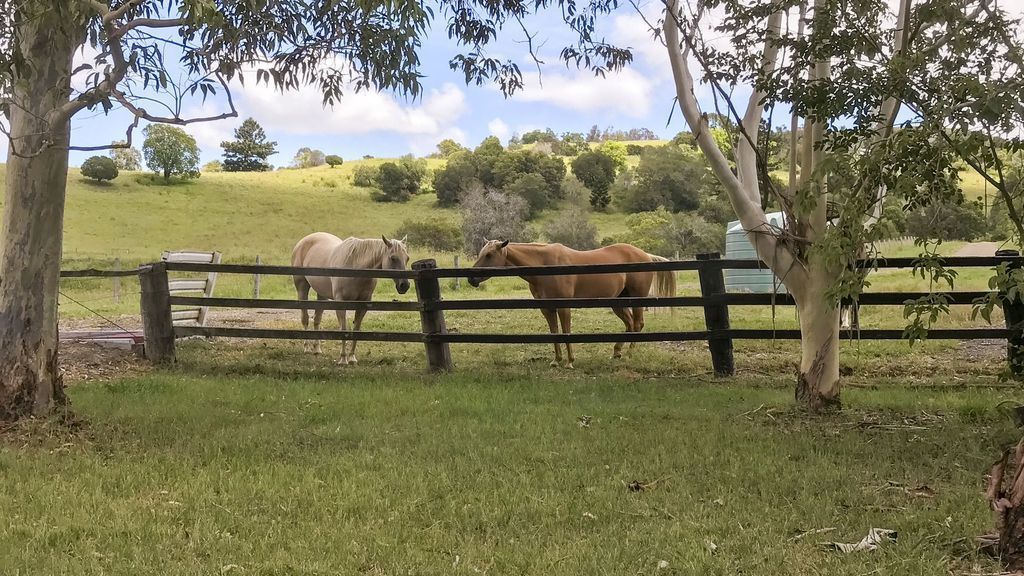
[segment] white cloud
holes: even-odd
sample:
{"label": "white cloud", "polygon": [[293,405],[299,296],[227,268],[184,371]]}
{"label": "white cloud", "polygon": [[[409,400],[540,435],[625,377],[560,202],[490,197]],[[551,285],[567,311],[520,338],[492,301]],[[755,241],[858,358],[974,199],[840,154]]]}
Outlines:
{"label": "white cloud", "polygon": [[0,134],[0,162],[7,163],[8,147],[8,138],[4,135]]}
{"label": "white cloud", "polygon": [[373,132],[388,132],[413,136],[437,136],[448,131],[466,109],[465,93],[453,84],[445,84],[442,88],[429,91],[419,105],[403,105],[393,96],[385,93],[368,91],[347,93],[333,106],[323,107],[321,91],[309,86],[296,91],[281,93],[268,86],[251,84],[243,89],[237,89],[240,110],[257,118],[269,131],[301,135],[363,134]]}
{"label": "white cloud", "polygon": [[610,111],[633,117],[644,117],[649,113],[652,105],[652,82],[644,75],[632,68],[627,68],[601,77],[585,71],[576,72],[570,75],[562,74],[544,74],[539,83],[534,80],[528,80],[523,90],[512,97],[521,101],[546,103],[573,111],[586,112]]}
{"label": "white cloud", "polygon": [[500,118],[494,118],[487,125],[489,133],[504,142],[511,136],[511,131],[509,125]]}

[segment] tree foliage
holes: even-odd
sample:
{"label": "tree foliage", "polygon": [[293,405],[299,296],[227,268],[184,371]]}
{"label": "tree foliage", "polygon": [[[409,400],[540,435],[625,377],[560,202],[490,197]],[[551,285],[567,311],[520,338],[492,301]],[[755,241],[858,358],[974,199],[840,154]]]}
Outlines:
{"label": "tree foliage", "polygon": [[463,249],[463,240],[462,231],[460,226],[441,216],[432,216],[427,218],[418,218],[405,220],[392,236],[397,238],[408,237],[408,241],[416,246],[444,252],[457,252]]}
{"label": "tree foliage", "polygon": [[118,167],[113,159],[105,156],[92,156],[84,161],[80,168],[82,175],[88,178],[101,182],[105,180],[109,181],[118,177]]}
{"label": "tree foliage", "polygon": [[604,210],[610,202],[609,191],[611,184],[615,181],[616,171],[616,164],[612,157],[600,151],[589,151],[578,156],[572,163],[572,172],[591,192],[591,205],[598,210]]}
{"label": "tree foliage", "polygon": [[357,187],[371,187],[375,185],[378,172],[378,167],[374,165],[364,163],[355,167],[353,171],[352,178],[353,185]]}
{"label": "tree foliage", "polygon": [[199,177],[199,159],[200,151],[195,139],[182,129],[178,127],[161,124],[152,124],[144,130],[145,140],[143,144],[143,153],[147,166],[151,170],[162,175],[166,182],[173,176],[189,179]]}
{"label": "tree foliage", "polygon": [[470,190],[479,186],[477,160],[475,154],[467,150],[463,150],[454,153],[448,159],[444,167],[434,172],[432,185],[437,197],[439,205],[446,207],[458,204],[462,196]]}
{"label": "tree foliage", "polygon": [[[511,184],[526,174],[536,174],[542,177],[545,183],[545,189],[549,198],[556,199],[560,197],[561,189],[561,183],[566,173],[566,168],[564,163],[560,158],[532,150],[525,149],[498,155],[495,159],[491,171],[492,176],[491,183],[494,187],[503,188]],[[487,183],[481,173],[480,181]]]}
{"label": "tree foliage", "polygon": [[142,156],[140,152],[133,147],[123,147],[128,143],[124,141],[114,141],[111,146],[116,146],[110,150],[109,155],[113,160],[118,170],[129,171],[136,171],[141,170],[142,164]]}
{"label": "tree foliage", "polygon": [[707,174],[705,164],[699,156],[685,153],[679,146],[648,147],[643,151],[639,164],[635,170],[622,175],[616,185],[614,193],[616,204],[627,213],[651,211],[663,206],[673,212],[694,210],[698,208],[702,197],[710,195],[714,184]]}
{"label": "tree foliage", "polygon": [[578,250],[590,250],[598,247],[597,226],[591,221],[589,212],[578,207],[573,207],[559,213],[544,226],[544,236],[549,243],[559,243]]}
{"label": "tree foliage", "polygon": [[221,143],[223,154],[223,170],[229,172],[261,172],[270,170],[270,165],[266,158],[277,153],[276,142],[269,141],[262,127],[252,118],[247,118],[234,132],[235,139],[231,141],[225,141]]}
{"label": "tree foliage", "polygon": [[332,168],[343,165],[344,161],[342,157],[338,155],[332,155],[334,154],[325,156],[325,162]]}
{"label": "tree foliage", "polygon": [[326,162],[326,155],[323,151],[316,149],[312,149],[308,147],[301,147],[296,153],[292,161],[292,166],[299,169],[310,168],[324,165]]}
{"label": "tree foliage", "polygon": [[719,252],[723,250],[725,239],[725,226],[718,224],[713,224],[694,214],[674,214],[664,208],[659,208],[653,211],[635,213],[628,216],[626,220],[628,232],[608,239],[607,242],[626,242],[637,246],[653,254],[672,256],[678,252],[681,257],[691,257],[696,254],[710,252]]}
{"label": "tree foliage", "polygon": [[445,158],[449,158],[455,154],[466,150],[466,148],[451,138],[441,140],[437,145],[437,152],[440,157]]}
{"label": "tree foliage", "polygon": [[426,165],[424,161],[415,159],[411,156],[404,156],[397,162],[385,162],[379,166],[374,180],[377,190],[371,192],[371,198],[376,201],[383,202],[405,202],[420,191],[423,180],[426,175]]}
{"label": "tree foliage", "polygon": [[480,186],[466,194],[461,203],[461,210],[463,222],[462,227],[465,252],[476,255],[485,243],[485,239],[499,239],[517,242],[528,242],[534,240],[535,234],[527,225],[529,206],[522,197],[495,191],[489,191]]}

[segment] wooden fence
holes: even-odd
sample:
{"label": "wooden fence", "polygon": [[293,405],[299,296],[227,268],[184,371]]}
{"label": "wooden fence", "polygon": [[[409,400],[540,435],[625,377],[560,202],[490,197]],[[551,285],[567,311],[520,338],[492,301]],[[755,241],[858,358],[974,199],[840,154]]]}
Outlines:
{"label": "wooden fence", "polygon": [[[499,344],[588,343],[682,341],[708,341],[715,373],[722,376],[734,374],[733,339],[800,339],[799,330],[732,328],[729,317],[730,306],[753,306],[794,305],[789,294],[725,293],[723,269],[756,269],[764,266],[758,261],[721,259],[718,254],[703,254],[697,260],[622,264],[496,268],[437,268],[434,260],[417,260],[408,271],[161,262],[139,268],[146,357],[155,362],[174,361],[176,337],[193,336],[289,339],[352,340],[423,343],[430,370],[443,371],[452,370],[450,343]],[[444,313],[450,310],[493,310],[640,307],[700,307],[704,310],[705,330],[676,332],[533,334],[501,333],[448,333]],[[581,299],[442,299],[440,279],[446,278],[594,274],[632,271],[698,271],[702,296],[601,298]],[[417,298],[415,302],[291,300],[173,296],[168,292],[167,271],[273,275],[295,275],[391,279],[404,278],[414,280]],[[171,307],[175,305],[264,309],[365,310],[419,313],[421,324],[420,332],[400,332],[276,329],[172,325]],[[1011,350],[1024,350],[1024,333],[1020,322],[1006,328],[937,329],[929,331],[929,339],[1007,339]],[[861,294],[856,305],[902,306],[910,300],[926,296],[925,292],[874,292]],[[993,257],[945,257],[946,267],[993,267],[1001,263],[1024,264],[1024,258],[997,255]],[[905,337],[902,329],[863,329],[841,333],[844,338],[867,340],[896,340]],[[988,292],[947,292],[949,304],[969,306]],[[860,263],[879,268],[912,268],[916,258],[897,258]]]}

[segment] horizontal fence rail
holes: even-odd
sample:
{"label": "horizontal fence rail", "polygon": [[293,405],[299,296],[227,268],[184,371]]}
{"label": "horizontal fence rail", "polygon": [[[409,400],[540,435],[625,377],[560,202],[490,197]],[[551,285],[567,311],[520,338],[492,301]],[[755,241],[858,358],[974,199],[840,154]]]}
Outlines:
{"label": "horizontal fence rail", "polygon": [[[488,268],[438,268],[432,260],[415,262],[410,270],[311,268],[290,266],[167,262],[143,265],[134,270],[85,270],[61,271],[61,278],[140,276],[147,353],[155,361],[174,359],[174,338],[187,336],[311,340],[345,340],[424,343],[431,369],[451,370],[449,344],[541,344],[708,341],[716,374],[732,374],[732,340],[799,340],[800,330],[731,328],[727,309],[732,306],[794,306],[791,294],[753,293],[730,293],[724,292],[723,269],[768,269],[758,260],[720,259],[717,254],[700,255],[697,260],[616,264]],[[561,334],[463,333],[446,329],[445,311],[620,308],[697,307],[705,310],[706,330],[662,332]],[[443,300],[438,280],[444,278],[523,277],[660,271],[700,272],[701,296],[590,298],[513,299],[508,298]],[[267,275],[410,279],[416,283],[417,301],[353,301],[234,298],[169,295],[167,271]],[[415,312],[421,316],[421,332],[392,332],[245,328],[174,325],[172,306],[193,306],[282,310]],[[1016,322],[1011,327],[1010,316],[1024,316],[1020,302],[1012,303],[1002,294],[1008,328],[933,329],[928,332],[928,339],[1008,339],[1011,352],[1024,353],[1024,332]],[[844,306],[900,306],[934,294],[926,292],[866,292],[843,302]],[[1024,258],[1013,256],[949,257],[940,259],[944,267],[993,267],[1003,264],[1024,266]],[[899,340],[908,336],[900,329],[842,329],[840,338],[850,340]],[[906,269],[921,265],[918,258],[882,258],[857,261],[861,269]],[[946,304],[971,305],[993,294],[985,291],[942,292]]]}

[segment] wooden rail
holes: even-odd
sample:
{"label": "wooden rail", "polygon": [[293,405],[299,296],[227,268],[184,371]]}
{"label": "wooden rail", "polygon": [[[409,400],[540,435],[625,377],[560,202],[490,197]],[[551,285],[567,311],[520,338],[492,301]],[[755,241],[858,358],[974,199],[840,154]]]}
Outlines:
{"label": "wooden rail", "polygon": [[[733,306],[786,306],[795,304],[790,294],[725,293],[723,269],[765,269],[765,265],[759,261],[720,259],[717,254],[700,255],[697,260],[603,265],[441,269],[432,260],[415,262],[409,271],[168,262],[140,267],[138,272],[144,280],[142,304],[148,352],[152,349],[156,362],[174,358],[173,338],[186,336],[375,341],[423,343],[430,369],[437,371],[452,369],[450,344],[513,344],[708,341],[715,373],[724,376],[734,374],[733,341],[740,339],[800,339],[799,329],[737,329],[730,326],[729,308]],[[573,334],[451,333],[446,328],[444,312],[452,310],[502,310],[629,307],[703,307],[706,330],[671,332]],[[632,271],[697,271],[700,280],[701,296],[558,299],[442,299],[439,278],[534,276],[576,274],[601,274]],[[279,300],[252,298],[211,298],[166,295],[167,271],[212,272],[254,275],[289,275],[405,279],[415,281],[417,302],[362,301],[358,302]],[[173,305],[290,310],[363,310],[419,313],[421,320],[421,332],[365,332],[326,330],[313,331],[218,327],[170,326],[169,309]],[[1024,342],[1024,321],[1003,328],[939,329],[929,331],[929,339],[1001,339]],[[896,306],[930,295],[926,292],[868,292],[858,296],[855,305]],[[991,267],[1008,262],[1012,265],[1024,265],[1021,257],[995,256],[991,257],[953,257],[942,259],[946,267]],[[902,329],[863,329],[841,331],[843,339],[876,340],[897,340],[906,337]],[[911,268],[920,263],[915,257],[858,261],[857,266],[870,269]],[[981,291],[945,293],[949,305],[969,305],[990,293]],[[1011,303],[1003,296],[1007,318],[1017,313],[1024,319],[1024,307],[1019,301]]]}

